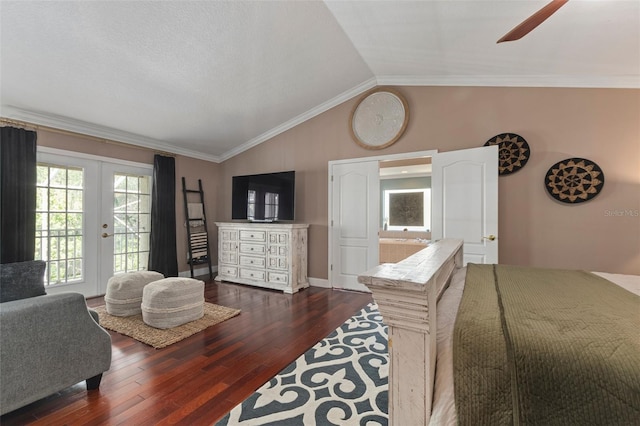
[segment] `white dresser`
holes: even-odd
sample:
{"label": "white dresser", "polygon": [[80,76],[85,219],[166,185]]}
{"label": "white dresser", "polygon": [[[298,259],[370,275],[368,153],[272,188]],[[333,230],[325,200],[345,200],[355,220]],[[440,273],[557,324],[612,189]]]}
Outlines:
{"label": "white dresser", "polygon": [[307,274],[307,238],[308,224],[252,223],[228,222],[216,222],[218,229],[218,275],[215,280],[233,282],[280,290],[286,293],[294,293],[301,289],[309,286]]}

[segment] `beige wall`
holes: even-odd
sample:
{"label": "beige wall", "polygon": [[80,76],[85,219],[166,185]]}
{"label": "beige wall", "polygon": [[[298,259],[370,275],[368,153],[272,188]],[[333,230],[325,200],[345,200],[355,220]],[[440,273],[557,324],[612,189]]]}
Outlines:
{"label": "beige wall", "polygon": [[[581,269],[621,273],[640,274],[640,153],[640,90],[626,89],[493,88],[452,87],[398,87],[408,102],[411,116],[406,132],[397,143],[382,151],[371,151],[361,148],[351,140],[348,129],[348,117],[357,99],[348,101],[221,164],[217,220],[230,220],[231,180],[232,175],[296,169],[296,222],[309,223],[309,277],[327,278],[328,161],[333,160],[436,149],[446,151],[477,147],[499,133],[513,132],[525,137],[531,148],[531,158],[526,166],[515,174],[499,177],[499,257],[501,263],[545,267]],[[598,197],[584,204],[572,205],[557,202],[547,194],[542,182],[548,168],[558,161],[573,157],[583,157],[599,163],[606,177],[604,188]]]}
{"label": "beige wall", "polygon": [[[219,196],[218,191],[218,184],[219,165],[210,162],[177,155],[175,164],[176,172],[176,241],[178,257],[178,271],[189,271],[189,266],[187,262],[187,244],[186,229],[184,225],[185,217],[184,211],[181,178],[185,176],[188,189],[198,189],[198,179],[202,179],[205,196],[205,213],[208,219],[210,239],[213,259],[217,259],[217,231],[215,227],[216,207]],[[77,152],[153,165],[154,151],[147,149],[127,146],[121,144],[105,143],[92,138],[58,133],[45,130],[38,130],[37,145]],[[213,265],[218,263],[214,260]]]}
{"label": "beige wall", "polygon": [[[190,187],[197,185],[197,178],[203,179],[208,222],[230,220],[231,180],[232,175],[288,170],[297,170],[296,213],[298,222],[309,223],[309,277],[327,278],[328,274],[328,199],[328,161],[435,149],[447,151],[479,146],[498,133],[517,132],[529,142],[532,152],[528,165],[517,173],[499,178],[499,216],[500,262],[508,264],[574,268],[611,272],[640,274],[640,218],[633,213],[640,211],[640,90],[604,89],[425,87],[398,87],[408,101],[411,117],[406,132],[396,144],[379,152],[362,149],[351,140],[348,129],[348,117],[357,99],[348,101],[272,139],[220,164],[180,156],[176,156],[177,240],[179,271],[188,270],[180,177],[185,176]],[[571,157],[585,157],[602,166],[606,179],[602,194],[587,203],[576,205],[562,204],[549,197],[543,185],[544,174],[553,163]],[[99,142],[92,139],[39,130],[38,145],[152,164],[154,151]],[[216,226],[210,226],[213,259],[217,259]]]}

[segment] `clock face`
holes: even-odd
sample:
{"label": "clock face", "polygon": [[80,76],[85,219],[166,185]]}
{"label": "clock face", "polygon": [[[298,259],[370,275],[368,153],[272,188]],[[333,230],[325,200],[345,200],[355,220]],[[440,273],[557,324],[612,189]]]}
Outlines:
{"label": "clock face", "polygon": [[376,89],[361,100],[352,113],[351,122],[351,133],[356,143],[368,149],[381,149],[391,145],[398,140],[404,131],[408,122],[408,110],[406,101],[396,92],[385,89]]}

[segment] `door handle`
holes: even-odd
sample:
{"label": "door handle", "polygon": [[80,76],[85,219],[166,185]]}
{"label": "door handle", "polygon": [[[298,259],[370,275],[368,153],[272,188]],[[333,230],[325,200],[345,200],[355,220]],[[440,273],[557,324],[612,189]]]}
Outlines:
{"label": "door handle", "polygon": [[493,241],[497,238],[496,237],[495,235],[490,235],[487,237],[483,237],[483,239],[487,239],[488,240]]}
{"label": "door handle", "polygon": [[113,236],[113,234],[109,234],[105,232],[106,233],[103,233],[101,234],[102,238],[106,238],[112,236]]}

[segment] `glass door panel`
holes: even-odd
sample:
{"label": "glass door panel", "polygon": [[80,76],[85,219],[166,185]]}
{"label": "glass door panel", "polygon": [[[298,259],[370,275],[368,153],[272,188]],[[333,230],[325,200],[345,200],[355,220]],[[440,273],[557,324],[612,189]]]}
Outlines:
{"label": "glass door panel", "polygon": [[77,291],[87,295],[96,295],[98,290],[97,285],[97,261],[89,254],[97,251],[97,237],[89,230],[97,228],[97,200],[96,195],[98,163],[94,161],[38,152],[37,177],[36,224],[36,247],[35,258],[47,262],[44,280],[47,293],[55,293],[61,291]]}
{"label": "glass door panel", "polygon": [[104,207],[102,217],[102,225],[101,286],[106,292],[106,284],[109,278],[116,274],[147,269],[149,251],[151,188],[151,179],[152,167],[139,167],[110,163],[104,163],[102,169],[102,203]]}

